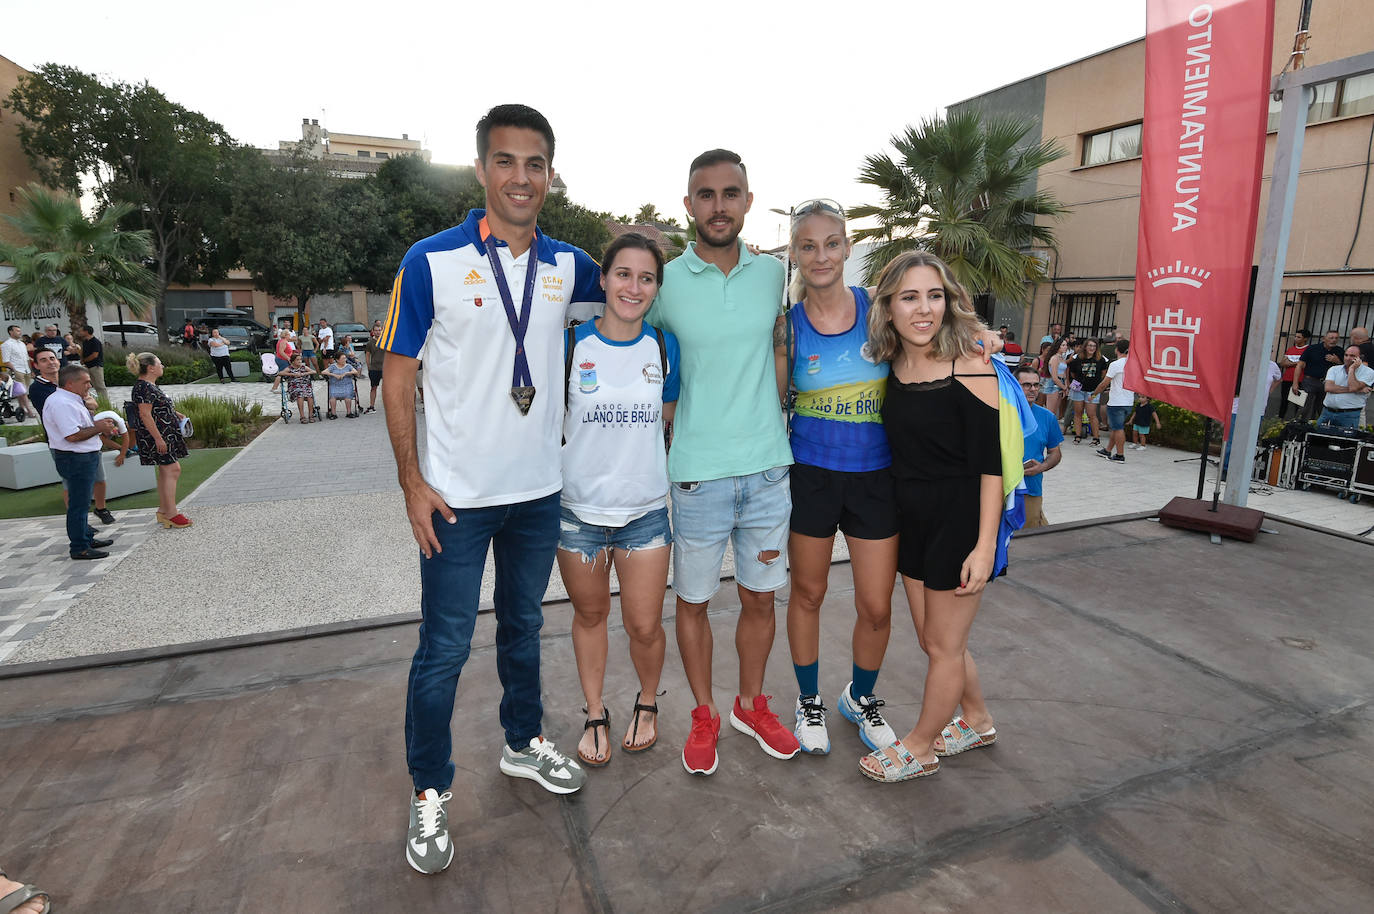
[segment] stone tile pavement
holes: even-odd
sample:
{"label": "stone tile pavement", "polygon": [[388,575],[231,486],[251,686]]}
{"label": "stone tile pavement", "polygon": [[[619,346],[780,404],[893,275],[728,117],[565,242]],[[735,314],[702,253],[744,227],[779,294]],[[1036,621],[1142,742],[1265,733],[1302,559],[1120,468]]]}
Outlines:
{"label": "stone tile pavement", "polygon": [[[184,502],[198,526],[188,531],[168,531],[145,549],[138,548],[155,531],[151,510],[122,516],[116,555],[92,566],[66,560],[62,517],[0,522],[0,663],[175,643],[413,611],[418,598],[415,550],[405,519],[383,415],[307,424],[277,422]],[[1045,511],[1052,524],[1158,509],[1175,495],[1194,496],[1199,464],[1186,453],[1156,447],[1127,453],[1127,463],[1115,464],[1098,457],[1087,443],[1075,447],[1069,440],[1063,445],[1064,461],[1045,477]],[[1357,535],[1374,525],[1374,498],[1354,506],[1325,492],[1287,491],[1256,485],[1249,506],[1273,514]],[[275,594],[301,581],[340,582],[340,598],[274,607]],[[149,601],[137,595],[152,577],[162,599]],[[562,583],[555,568],[547,598],[563,596]],[[848,557],[843,538],[836,539],[835,558]],[[243,384],[241,389],[264,392],[267,386]],[[490,565],[483,598],[491,597]],[[1208,498],[1216,470],[1209,467]],[[110,588],[93,588],[108,576]]]}
{"label": "stone tile pavement", "polygon": [[64,614],[80,596],[99,584],[105,575],[159,529],[154,517],[154,508],[118,512],[115,525],[103,526],[92,515],[92,523],[102,535],[108,533],[114,540],[107,559],[91,562],[72,562],[68,556],[68,544],[63,516],[0,521],[0,663],[10,657],[22,644],[36,636]]}
{"label": "stone tile pavement", "polygon": [[[302,426],[294,414],[289,422],[276,422],[193,496],[196,505],[225,505],[381,492],[400,492],[383,410],[379,399],[377,412],[350,419],[325,420]],[[424,442],[424,413],[416,412],[419,441]]]}

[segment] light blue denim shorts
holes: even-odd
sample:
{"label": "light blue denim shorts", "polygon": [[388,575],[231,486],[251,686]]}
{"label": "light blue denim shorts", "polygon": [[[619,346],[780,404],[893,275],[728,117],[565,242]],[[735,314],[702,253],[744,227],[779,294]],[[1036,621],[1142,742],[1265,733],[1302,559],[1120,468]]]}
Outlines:
{"label": "light blue denim shorts", "polygon": [[1102,402],[1102,395],[1098,394],[1092,397],[1088,391],[1080,390],[1069,390],[1069,397],[1071,402],[1089,402],[1097,404]]}
{"label": "light blue denim shorts", "polygon": [[616,549],[627,551],[668,547],[672,542],[667,508],[663,507],[635,519],[620,528],[588,523],[582,520],[569,508],[561,507],[558,549],[580,554],[588,562],[594,561],[601,552]]}
{"label": "light blue denim shorts", "polygon": [[[777,590],[787,582],[785,555],[791,514],[789,467],[783,466],[748,475],[697,482],[674,482],[670,487],[674,536],[673,567],[675,593],[688,603],[705,603],[719,590],[720,576],[727,543],[734,545],[736,582],[750,591],[765,593]],[[769,551],[774,554],[765,560],[759,556]]]}

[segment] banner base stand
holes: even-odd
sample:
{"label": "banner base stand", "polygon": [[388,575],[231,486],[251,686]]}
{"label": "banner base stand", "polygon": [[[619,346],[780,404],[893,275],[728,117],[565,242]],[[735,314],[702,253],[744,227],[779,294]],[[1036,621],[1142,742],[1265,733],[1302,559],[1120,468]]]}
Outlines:
{"label": "banner base stand", "polygon": [[1223,503],[1214,506],[1210,501],[1179,496],[1172,499],[1159,513],[1160,522],[1167,526],[1224,536],[1247,542],[1254,542],[1258,536],[1265,516],[1263,512],[1254,509],[1239,507]]}

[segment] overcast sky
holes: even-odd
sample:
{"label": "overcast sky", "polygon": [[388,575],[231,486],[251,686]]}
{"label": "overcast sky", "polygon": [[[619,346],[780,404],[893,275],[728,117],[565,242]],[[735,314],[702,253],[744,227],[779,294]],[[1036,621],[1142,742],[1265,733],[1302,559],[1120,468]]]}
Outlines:
{"label": "overcast sky", "polygon": [[744,237],[766,247],[781,242],[784,220],[767,211],[823,195],[846,204],[877,201],[873,191],[855,181],[864,155],[885,150],[890,136],[947,105],[1144,35],[1145,0],[978,0],[941,4],[902,0],[863,2],[696,2],[691,4],[526,2],[383,3],[342,0],[317,5],[245,0],[229,5],[152,0],[133,5],[71,0],[60,5],[61,24],[48,4],[6,2],[0,53],[27,68],[53,61],[126,82],[148,81],[176,101],[218,121],[243,143],[274,148],[279,140],[299,138],[301,118],[310,116],[336,132],[421,138],[437,162],[471,163],[474,123],[490,105],[518,100],[548,115],[558,139],[554,163],[575,202],[615,214],[632,213],[647,201],[682,221],[687,165],[697,153],[721,145],[741,153],[748,167],[755,199]]}

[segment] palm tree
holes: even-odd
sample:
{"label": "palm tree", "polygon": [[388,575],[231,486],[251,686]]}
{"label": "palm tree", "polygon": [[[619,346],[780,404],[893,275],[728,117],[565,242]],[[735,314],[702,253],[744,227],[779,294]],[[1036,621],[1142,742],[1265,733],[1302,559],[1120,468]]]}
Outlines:
{"label": "palm tree", "polygon": [[87,302],[99,308],[111,304],[126,304],[136,316],[145,317],[155,300],[156,277],[143,265],[153,250],[149,231],[122,231],[117,224],[134,208],[129,203],[109,206],[93,219],[86,219],[76,198],[32,184],[18,192],[24,198],[18,215],[6,217],[26,241],[18,246],[0,242],[0,261],[11,263],[16,272],[9,285],[0,290],[0,303],[23,317],[57,300],[63,304],[73,332],[87,323]]}
{"label": "palm tree", "polygon": [[892,139],[896,157],[883,154],[866,157],[859,181],[881,188],[884,204],[850,209],[851,218],[875,217],[879,226],[855,231],[855,240],[880,242],[866,258],[866,281],[872,283],[887,263],[905,251],[919,249],[933,252],[949,264],[957,279],[974,294],[990,293],[1002,302],[1026,303],[1029,283],[1045,279],[1043,262],[1031,253],[1033,247],[1056,248],[1053,228],[1036,222],[1037,218],[1059,219],[1068,211],[1051,192],[1026,193],[1026,188],[1041,167],[1067,154],[1054,139],[1035,145],[1023,141],[1035,123],[1027,119],[1000,115],[983,117],[978,111],[966,110],[927,120]]}
{"label": "palm tree", "polygon": [[685,253],[689,244],[697,240],[697,228],[694,221],[688,218],[685,231],[665,233],[668,243],[663,252],[665,262],[671,261]]}

